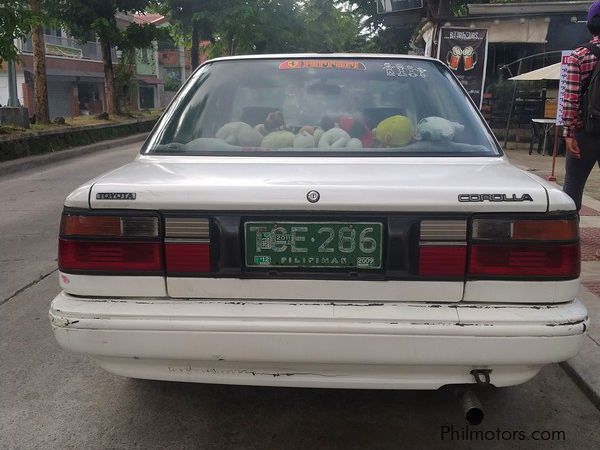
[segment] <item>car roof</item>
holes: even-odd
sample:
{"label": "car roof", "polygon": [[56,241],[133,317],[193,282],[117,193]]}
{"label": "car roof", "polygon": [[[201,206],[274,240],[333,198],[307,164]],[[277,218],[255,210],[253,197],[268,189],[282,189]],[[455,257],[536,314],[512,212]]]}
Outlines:
{"label": "car roof", "polygon": [[273,59],[286,59],[317,58],[323,59],[324,58],[330,59],[347,58],[374,59],[379,59],[383,58],[390,59],[399,59],[422,60],[433,61],[440,62],[437,59],[425,56],[401,54],[386,54],[364,53],[286,53],[284,54],[265,54],[243,55],[220,57],[208,60],[204,63],[209,63],[223,61],[250,60]]}

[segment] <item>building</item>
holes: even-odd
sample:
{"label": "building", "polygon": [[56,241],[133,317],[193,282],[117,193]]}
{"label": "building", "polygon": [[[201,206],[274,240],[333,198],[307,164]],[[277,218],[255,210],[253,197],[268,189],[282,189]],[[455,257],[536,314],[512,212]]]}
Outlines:
{"label": "building", "polygon": [[558,83],[521,83],[515,96],[515,84],[506,80],[510,77],[559,62],[562,50],[572,49],[590,40],[590,35],[586,28],[586,15],[592,0],[580,1],[551,0],[547,1],[510,1],[469,4],[467,15],[440,17],[428,20],[422,25],[414,46],[424,48],[425,55],[436,56],[440,27],[449,26],[470,29],[487,28],[488,48],[485,77],[483,114],[492,126],[504,127],[509,114],[514,124],[529,128],[532,118],[555,117]]}
{"label": "building", "polygon": [[[159,98],[158,103],[161,107],[165,107],[171,100],[181,85],[191,73],[191,64],[190,51],[186,49],[172,39],[165,39],[156,43],[156,47],[158,60],[158,70],[156,74],[163,83],[157,90]],[[140,13],[133,16],[136,23],[143,24],[153,24],[158,27],[167,28],[171,26],[169,20],[165,17],[159,14],[153,13]],[[149,99],[150,95],[149,86],[145,85],[147,79],[145,78],[154,67],[151,68],[144,64],[144,57],[139,55],[137,67],[138,79],[140,82],[140,99],[144,96]],[[200,52],[199,59],[201,65],[206,59],[206,55],[204,50],[209,44],[208,40],[200,42]],[[143,50],[139,53],[143,54]]]}
{"label": "building", "polygon": [[506,71],[506,65],[525,57],[539,54],[541,56],[524,60],[520,67],[522,72],[542,67],[560,60],[560,50],[572,49],[579,45],[588,41],[590,37],[585,25],[587,11],[592,2],[591,0],[580,1],[551,0],[545,1],[485,3],[468,5],[468,14],[458,17],[440,17],[425,24],[421,29],[420,37],[428,55],[435,56],[437,52],[436,44],[439,27],[446,26],[473,28],[486,28],[488,32],[488,52],[486,86],[511,76],[517,69],[518,65],[510,66],[511,71]]}
{"label": "building", "polygon": [[[95,41],[80,43],[61,28],[44,28],[44,34],[46,54],[47,84],[50,118],[75,116],[100,113],[105,109],[104,88],[104,73],[101,49],[99,42]],[[190,51],[185,49],[170,38],[162,41],[153,43],[150,47],[137,49],[135,55],[135,67],[133,67],[135,88],[133,92],[129,92],[129,107],[134,110],[155,109],[164,108],[171,100],[181,85],[191,73]],[[30,112],[34,111],[33,78],[33,59],[31,38],[15,41],[19,50],[20,61],[17,66],[17,79],[19,100]],[[130,15],[120,13],[115,16],[118,26],[125,27],[131,23],[148,24],[166,28],[171,26],[167,18],[159,14],[149,13],[142,13]],[[0,105],[5,105],[8,101],[8,78],[6,68],[0,67]],[[209,41],[200,44],[200,63],[207,59],[204,51]],[[113,49],[112,59],[114,65],[118,64],[122,52]]]}
{"label": "building", "polygon": [[[47,84],[50,118],[61,116],[75,116],[85,113],[92,114],[102,112],[104,101],[104,76],[101,52],[99,42],[88,42],[81,44],[60,29],[52,28],[45,28],[44,33],[46,52]],[[17,66],[17,77],[19,101],[32,112],[33,108],[33,65],[32,44],[30,38],[17,41],[20,56],[20,60]],[[6,104],[8,99],[8,81],[6,67],[4,71],[0,70],[0,104]]]}

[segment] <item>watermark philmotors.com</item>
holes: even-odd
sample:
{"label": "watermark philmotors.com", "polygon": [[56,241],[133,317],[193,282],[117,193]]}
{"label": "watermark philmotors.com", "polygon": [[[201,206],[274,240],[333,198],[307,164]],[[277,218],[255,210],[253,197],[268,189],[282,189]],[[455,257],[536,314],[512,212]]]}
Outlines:
{"label": "watermark philmotors.com", "polygon": [[530,431],[502,429],[498,428],[485,430],[481,429],[473,429],[468,426],[462,427],[455,427],[452,425],[442,425],[440,428],[441,440],[446,441],[525,441],[529,440],[534,441],[566,441],[566,435],[564,430],[536,430]]}

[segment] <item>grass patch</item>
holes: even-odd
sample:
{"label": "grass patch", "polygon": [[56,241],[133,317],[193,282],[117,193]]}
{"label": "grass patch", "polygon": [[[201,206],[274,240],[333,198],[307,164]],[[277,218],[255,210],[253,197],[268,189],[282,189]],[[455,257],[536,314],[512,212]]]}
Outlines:
{"label": "grass patch", "polygon": [[158,110],[144,110],[142,111],[137,111],[124,115],[113,115],[107,120],[97,118],[96,115],[67,117],[64,125],[52,123],[48,124],[31,124],[29,129],[22,128],[4,125],[0,126],[0,135],[4,135],[28,133],[34,133],[47,130],[60,131],[61,129],[73,127],[85,127],[97,125],[116,124],[124,123],[134,120],[141,120],[158,118],[162,111]]}
{"label": "grass patch", "polygon": [[[65,125],[61,126],[55,125],[43,128],[38,126],[31,130],[23,131],[2,136],[0,143],[0,161],[5,161],[22,157],[58,151],[68,148],[91,144],[96,142],[118,138],[149,131],[156,121],[156,116],[147,115],[143,118],[139,117],[135,120],[128,116],[126,120],[117,117],[110,121],[100,121],[99,125],[105,125],[101,127],[94,127],[95,123],[88,121],[81,121],[78,126],[72,127]],[[42,134],[36,134],[35,131],[42,131],[46,131]]]}

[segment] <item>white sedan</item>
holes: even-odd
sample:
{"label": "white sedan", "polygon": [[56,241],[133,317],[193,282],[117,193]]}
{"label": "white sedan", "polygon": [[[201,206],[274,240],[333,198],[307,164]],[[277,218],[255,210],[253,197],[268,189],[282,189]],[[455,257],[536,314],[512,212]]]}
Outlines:
{"label": "white sedan", "polygon": [[445,65],[429,58],[383,55],[275,55],[225,58],[209,61],[193,74],[164,113],[134,161],[82,185],[66,198],[59,239],[60,293],[51,304],[50,319],[57,342],[67,350],[90,355],[102,368],[122,376],[161,380],[277,386],[396,389],[436,389],[445,385],[479,383],[506,386],[526,382],[545,365],[569,359],[579,351],[588,322],[586,309],[578,299],[580,256],[577,214],[572,200],[551,184],[510,164],[470,98]]}

